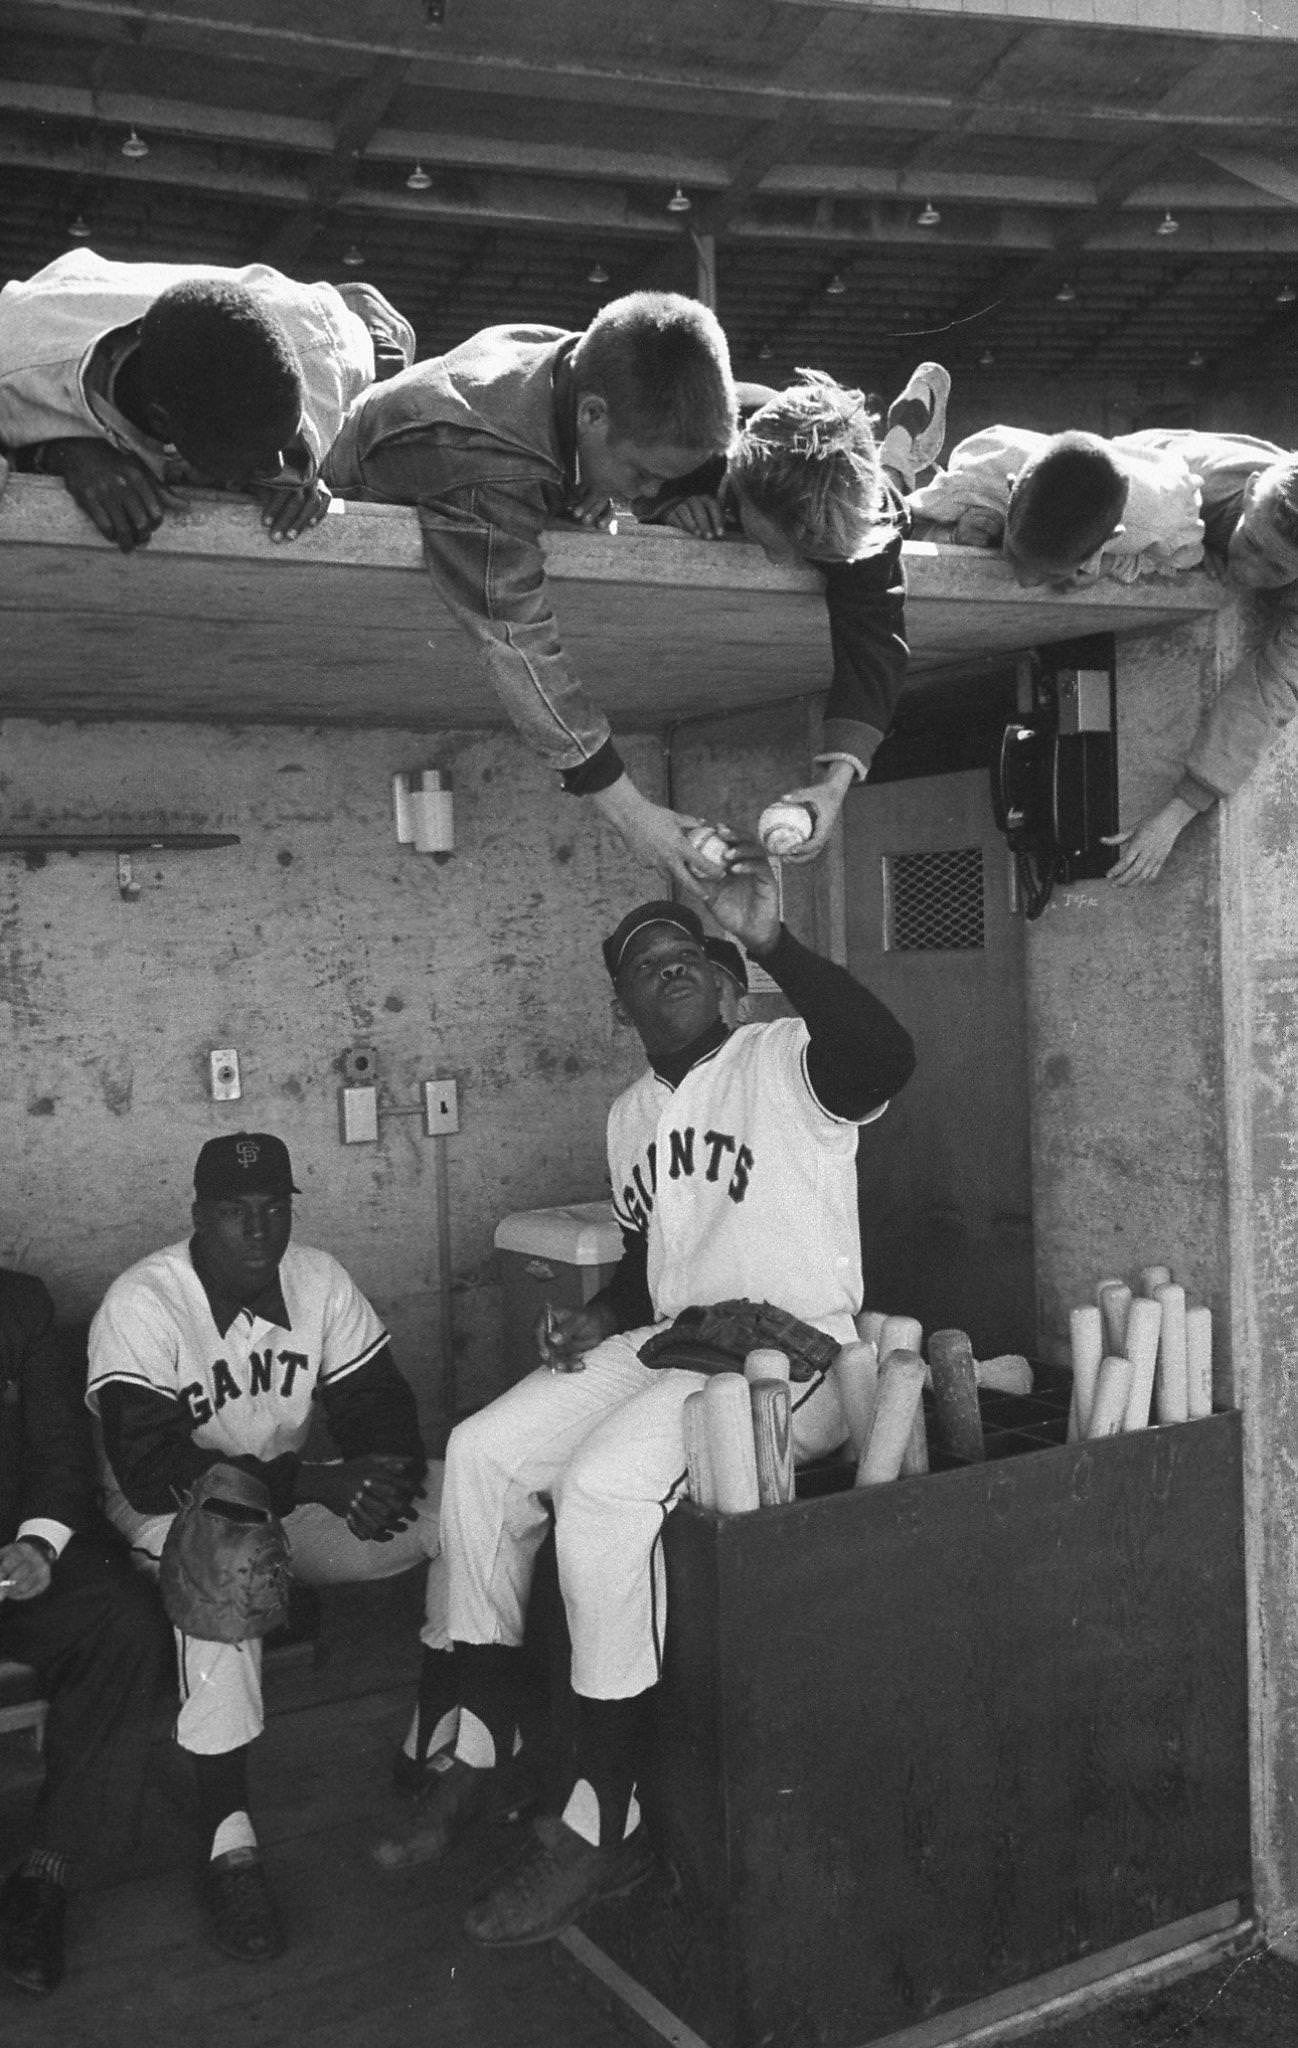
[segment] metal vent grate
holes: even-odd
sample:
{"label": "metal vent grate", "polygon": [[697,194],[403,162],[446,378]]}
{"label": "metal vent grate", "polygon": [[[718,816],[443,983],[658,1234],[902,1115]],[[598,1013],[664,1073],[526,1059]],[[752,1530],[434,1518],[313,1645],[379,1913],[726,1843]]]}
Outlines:
{"label": "metal vent grate", "polygon": [[983,860],[982,849],[977,846],[943,851],[889,855],[884,857],[885,951],[978,950],[985,946]]}

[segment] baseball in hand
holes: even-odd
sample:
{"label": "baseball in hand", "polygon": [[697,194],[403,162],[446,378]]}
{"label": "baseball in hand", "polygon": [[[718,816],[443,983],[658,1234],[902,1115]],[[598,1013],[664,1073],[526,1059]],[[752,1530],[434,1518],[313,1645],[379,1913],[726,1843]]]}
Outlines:
{"label": "baseball in hand", "polygon": [[809,807],[803,804],[780,801],[770,805],[762,812],[758,822],[758,838],[769,859],[781,859],[807,843],[814,834],[815,821]]}
{"label": "baseball in hand", "polygon": [[718,867],[728,867],[733,857],[733,846],[714,825],[702,824],[691,829],[688,836],[691,846],[700,858]]}

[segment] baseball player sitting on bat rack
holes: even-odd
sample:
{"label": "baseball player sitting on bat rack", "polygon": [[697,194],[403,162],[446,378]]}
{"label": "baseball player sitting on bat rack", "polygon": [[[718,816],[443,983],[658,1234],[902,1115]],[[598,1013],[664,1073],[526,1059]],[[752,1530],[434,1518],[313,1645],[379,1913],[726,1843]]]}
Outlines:
{"label": "baseball player sitting on bat rack", "polygon": [[803,369],[783,392],[757,383],[736,385],[741,427],[727,455],[633,503],[637,518],[717,541],[733,531],[759,546],[772,563],[813,566],[823,579],[833,660],[816,782],[784,792],[784,801],[806,805],[813,823],[810,835],[785,857],[804,862],[818,857],[830,839],[849,788],[868,774],[873,755],[891,727],[908,660],[902,542],[909,525],[903,498],[942,451],[950,376],[941,364],[922,363],[888,409],[887,432],[877,443],[867,397],[817,370]]}
{"label": "baseball player sitting on bat rack", "polygon": [[[779,922],[773,873],[749,848],[706,900],[717,923],[763,964],[798,1014],[728,1030],[697,914],[673,901],[648,902],[626,916],[602,948],[623,1018],[638,1030],[651,1066],[611,1107],[607,1158],[626,1249],[613,1280],[582,1308],[550,1313],[537,1337],[544,1365],[452,1432],[447,1452],[443,1525],[459,1725],[457,1742],[403,1837],[379,1844],[376,1858],[389,1867],[437,1860],[472,1821],[505,1803],[505,1779],[518,1736],[520,1653],[533,1561],[554,1510],[559,1578],[571,1637],[577,1737],[568,1776],[550,1810],[533,1818],[524,1851],[473,1906],[465,1927],[479,1943],[508,1946],[553,1936],[595,1900],[629,1889],[650,1865],[636,1797],[649,1697],[660,1676],[665,1617],[664,1520],[687,1490],[682,1408],[712,1370],[737,1368],[754,1343],[780,1343],[791,1358],[794,1455],[803,1460],[832,1451],[848,1433],[827,1364],[854,1336],[862,1289],[855,1167],[859,1125],[877,1117],[913,1070],[912,1041],[888,1009],[846,972],[804,948]],[[727,1345],[701,1346],[686,1334],[700,1307],[718,1304]]]}
{"label": "baseball player sitting on bat rack", "polygon": [[[311,1584],[382,1579],[424,1564],[427,1574],[420,1695],[405,1761],[408,1776],[454,1729],[438,1526],[441,1466],[427,1464],[412,1391],[392,1359],[387,1331],[345,1270],[326,1252],[290,1242],[294,1185],[288,1148],[274,1135],[242,1132],[206,1142],[195,1165],[194,1234],[138,1262],[111,1285],[91,1327],[88,1400],[101,1425],[107,1513],[130,1542],[137,1566],[161,1577],[163,1596],[176,1630],[180,1683],[177,1741],[193,1758],[198,1820],[210,1852],[202,1887],[212,1940],[234,1957],[256,1961],[280,1952],[283,1941],[249,1813],[248,1748],[263,1727],[260,1638],[283,1612],[275,1597],[288,1571]],[[303,1454],[318,1406],[342,1458],[320,1463]],[[212,1526],[216,1583],[200,1587],[202,1532]],[[238,1548],[239,1530],[260,1548],[250,1564]]]}

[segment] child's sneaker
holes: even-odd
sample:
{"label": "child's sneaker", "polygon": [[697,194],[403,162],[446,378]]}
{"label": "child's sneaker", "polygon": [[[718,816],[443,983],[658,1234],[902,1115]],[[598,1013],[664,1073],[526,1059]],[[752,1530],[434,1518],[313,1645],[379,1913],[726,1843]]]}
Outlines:
{"label": "child's sneaker", "polygon": [[924,362],[915,369],[903,390],[888,408],[887,429],[880,451],[883,467],[894,474],[907,492],[914,488],[917,477],[936,463],[945,441],[947,403],[951,386],[950,373],[936,362]]}

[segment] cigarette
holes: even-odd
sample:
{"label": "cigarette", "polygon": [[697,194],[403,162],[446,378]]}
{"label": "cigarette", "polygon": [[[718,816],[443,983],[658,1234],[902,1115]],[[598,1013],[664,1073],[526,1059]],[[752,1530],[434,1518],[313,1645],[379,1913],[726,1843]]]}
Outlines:
{"label": "cigarette", "polygon": [[16,1579],[12,1577],[0,1578],[0,1592],[13,1589],[18,1583]]}

